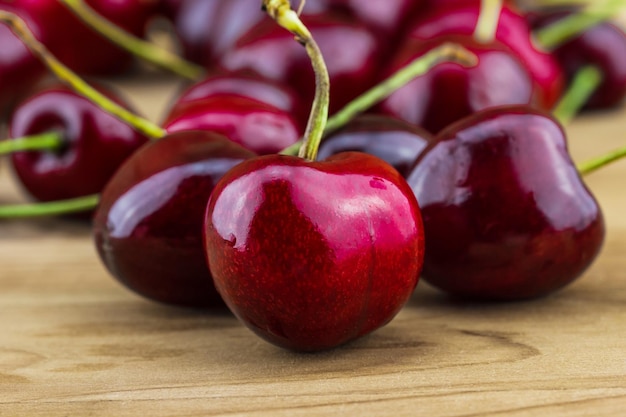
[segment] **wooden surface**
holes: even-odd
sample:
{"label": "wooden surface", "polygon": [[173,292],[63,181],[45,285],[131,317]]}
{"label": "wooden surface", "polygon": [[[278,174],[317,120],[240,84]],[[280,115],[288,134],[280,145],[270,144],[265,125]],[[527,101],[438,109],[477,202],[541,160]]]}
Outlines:
{"label": "wooden surface", "polygon": [[[422,282],[408,305],[388,326],[355,343],[322,354],[296,354],[279,349],[259,339],[227,314],[215,315],[166,307],[146,301],[124,289],[105,272],[95,253],[88,227],[61,220],[0,222],[0,416],[197,416],[216,415],[279,416],[335,415],[416,416],[624,416],[626,412],[626,198],[626,160],[586,178],[605,211],[608,233],[603,251],[590,270],[572,286],[548,298],[527,302],[500,304],[454,303]],[[626,143],[626,109],[607,114],[586,116],[568,127],[573,155],[579,161]],[[120,80],[118,84],[150,118],[157,119],[178,85],[172,80],[149,74],[138,80]],[[21,200],[8,172],[0,172],[0,204]]]}

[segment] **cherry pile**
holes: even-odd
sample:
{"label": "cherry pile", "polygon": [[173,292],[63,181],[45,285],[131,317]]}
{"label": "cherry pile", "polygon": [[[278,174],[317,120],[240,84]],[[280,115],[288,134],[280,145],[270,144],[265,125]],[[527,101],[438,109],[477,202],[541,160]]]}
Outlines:
{"label": "cherry pile", "polygon": [[[16,177],[28,194],[42,204],[0,208],[0,216],[54,214],[91,215],[98,254],[111,275],[136,293],[162,303],[203,309],[228,308],[251,329],[272,343],[294,350],[328,349],[368,333],[390,321],[410,297],[420,278],[453,296],[483,300],[521,300],[549,295],[580,277],[600,252],[605,232],[601,210],[568,153],[565,132],[557,117],[565,113],[582,69],[596,68],[597,78],[579,105],[598,110],[620,105],[626,93],[626,35],[606,20],[568,32],[567,19],[585,16],[585,9],[521,9],[514,1],[442,0],[308,0],[299,15],[285,1],[237,0],[34,0],[20,2],[0,0],[0,15],[5,23],[17,14],[27,29],[0,24],[0,105],[10,139],[0,141],[0,153],[8,153]],[[158,125],[141,118],[119,94],[102,85],[84,84],[73,75],[108,77],[135,70],[133,53],[98,33],[79,11],[84,7],[135,37],[147,38],[153,21],[166,20],[183,56],[205,75],[188,83],[172,101]],[[473,66],[445,60],[393,90],[365,113],[327,128],[327,116],[338,113],[406,66],[453,43],[477,59]],[[68,67],[54,73],[72,88],[50,81],[51,58]],[[33,34],[42,48],[24,42],[23,31]],[[483,20],[490,8],[498,12],[492,22]]]}

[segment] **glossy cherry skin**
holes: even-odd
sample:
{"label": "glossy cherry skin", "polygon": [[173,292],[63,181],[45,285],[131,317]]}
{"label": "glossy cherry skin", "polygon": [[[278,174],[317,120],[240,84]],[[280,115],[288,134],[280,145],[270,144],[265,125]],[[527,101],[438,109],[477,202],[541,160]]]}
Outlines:
{"label": "glossy cherry skin", "polygon": [[475,67],[466,68],[456,63],[446,62],[438,64],[425,74],[416,78],[393,93],[379,105],[379,111],[419,126],[435,134],[455,121],[487,108],[503,105],[531,103],[534,89],[533,82],[530,75],[523,64],[509,51],[499,44],[482,45],[475,43],[470,37],[444,37],[439,40],[428,42],[411,39],[403,46],[387,73],[391,74],[445,41],[458,42],[478,56],[478,63]]}
{"label": "glossy cherry skin", "polygon": [[[176,35],[180,41],[185,57],[207,67],[212,67],[217,59],[234,45],[240,37],[247,33],[255,25],[261,21],[272,21],[269,17],[261,11],[261,3],[257,0],[184,0],[180,1],[168,0],[166,7],[173,16],[174,30]],[[306,3],[304,14],[317,13],[327,9],[321,0],[314,0]]]}
{"label": "glossy cherry skin", "polygon": [[393,39],[400,35],[408,22],[413,18],[415,13],[422,7],[423,0],[370,0],[366,1],[358,0],[330,0],[329,3],[335,9],[344,11],[365,24],[376,32],[380,36],[390,37]]}
{"label": "glossy cherry skin", "polygon": [[169,133],[190,130],[202,130],[216,132],[222,134],[231,140],[259,154],[276,153],[294,143],[300,138],[301,130],[298,122],[288,113],[270,105],[251,98],[232,94],[224,94],[210,97],[200,100],[181,103],[174,107],[164,122],[163,126]]}
{"label": "glossy cherry skin", "polygon": [[0,62],[0,120],[4,120],[4,118],[16,101],[17,101],[47,73],[44,68],[23,43],[6,25],[0,24]]}
{"label": "glossy cherry skin", "polygon": [[233,313],[262,338],[284,348],[305,351],[328,349],[362,336],[389,322],[409,298],[417,283],[422,262],[423,238],[420,214],[416,200],[406,182],[395,169],[376,157],[356,152],[339,154],[320,162],[310,162],[291,156],[270,155],[245,161],[228,172],[216,186],[207,206],[205,225],[205,242],[209,265],[216,287]]}
{"label": "glossy cherry skin", "polygon": [[324,138],[318,152],[318,159],[322,160],[338,153],[352,151],[363,152],[380,158],[392,166],[406,179],[417,158],[428,145],[434,141],[434,137],[425,130],[406,122],[382,115],[367,114],[358,116],[341,129]]}
{"label": "glossy cherry skin", "polygon": [[237,73],[213,74],[193,84],[180,93],[175,102],[173,107],[179,107],[191,102],[195,102],[220,95],[236,95],[250,98],[273,106],[294,116],[302,127],[306,126],[310,109],[310,103],[303,104],[295,91],[280,82],[263,78],[253,73],[239,72]]}
{"label": "glossy cherry skin", "polygon": [[[11,0],[0,0],[0,8],[14,11],[25,20],[30,29],[41,42],[61,61],[75,71],[85,74],[105,74],[117,73],[127,70],[132,62],[132,56],[125,52],[85,25],[57,0],[20,0],[17,4]],[[88,0],[87,3],[97,12],[126,30],[137,36],[143,36],[147,20],[157,8],[157,3],[153,0],[125,0],[113,2],[109,0]]]}
{"label": "glossy cherry skin", "polygon": [[[567,77],[568,81],[572,80],[579,70],[588,65],[593,65],[600,69],[603,75],[602,83],[587,102],[585,108],[590,109],[600,109],[614,107],[622,103],[626,94],[626,36],[623,30],[608,22],[603,22],[589,29],[577,37],[559,46],[552,52],[562,67]],[[567,13],[558,13],[536,19],[534,27],[541,28],[553,23]]]}
{"label": "glossy cherry skin", "polygon": [[[25,189],[36,199],[42,201],[52,201],[99,193],[123,161],[149,140],[146,137],[83,97],[65,87],[56,85],[46,88],[18,105],[10,119],[10,138],[18,138],[59,129],[64,134],[65,146],[58,151],[32,151],[15,153],[11,155],[14,172]],[[117,95],[100,87],[101,91],[120,104],[129,108]]]}
{"label": "glossy cherry skin", "polygon": [[[363,25],[329,14],[321,16],[304,16],[302,20],[306,24],[319,46],[326,62],[330,78],[331,113],[341,108],[355,97],[373,86],[378,71],[381,48],[376,36]],[[315,78],[310,59],[302,45],[294,41],[293,35],[270,20],[264,20],[253,28],[230,50],[219,60],[219,66],[228,71],[233,71],[246,69],[254,71],[266,78],[286,83],[297,91],[304,103],[311,103],[314,96]]]}
{"label": "glossy cherry skin", "polygon": [[199,131],[186,131],[169,135],[142,148],[123,164],[104,190],[94,218],[94,237],[99,256],[111,274],[128,288],[149,299],[167,304],[201,308],[212,308],[224,306],[214,287],[206,261],[203,242],[203,222],[207,202],[216,182],[233,166],[255,155],[217,134]]}
{"label": "glossy cherry skin", "polygon": [[[505,45],[512,50],[526,67],[536,84],[536,91],[535,104],[543,109],[551,110],[562,95],[564,77],[561,69],[555,58],[548,52],[541,49],[533,40],[531,29],[523,15],[510,6],[505,5],[502,9],[496,34],[496,40]],[[480,1],[472,4],[451,8],[436,8],[415,22],[413,29],[409,29],[409,36],[414,39],[426,41],[445,35],[473,35],[480,11]],[[493,75],[497,75],[497,70],[493,70]]]}
{"label": "glossy cherry skin", "polygon": [[442,132],[437,141],[418,161],[408,180],[422,208],[427,245],[422,279],[444,291],[459,297],[492,300],[519,300],[547,295],[569,284],[582,274],[600,251],[605,232],[602,214],[598,204],[581,179],[567,151],[566,139],[561,126],[549,115],[527,107],[505,107],[486,111],[458,122]]}

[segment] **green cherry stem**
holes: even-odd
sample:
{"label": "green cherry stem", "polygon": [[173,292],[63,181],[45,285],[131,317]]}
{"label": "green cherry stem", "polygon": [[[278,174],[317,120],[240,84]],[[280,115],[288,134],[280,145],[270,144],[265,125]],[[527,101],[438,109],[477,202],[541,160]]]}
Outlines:
{"label": "green cherry stem", "polygon": [[106,111],[125,122],[140,132],[152,138],[159,138],[165,135],[166,131],[159,126],[129,111],[112,101],[92,87],[50,53],[48,49],[40,42],[36,39],[23,20],[18,16],[12,13],[4,11],[0,11],[0,21],[8,25],[12,30],[26,45],[35,56],[41,60],[58,79],[69,86],[77,92],[96,104]]}
{"label": "green cherry stem", "polygon": [[66,7],[91,28],[121,48],[142,59],[156,66],[167,70],[178,75],[191,80],[196,80],[203,76],[205,72],[204,68],[200,66],[185,60],[177,55],[152,43],[139,38],[129,33],[100,15],[82,0],[60,0]]}
{"label": "green cherry stem", "polygon": [[[450,43],[445,43],[440,46],[419,57],[380,83],[356,98],[328,119],[324,133],[325,136],[343,127],[358,114],[362,113],[386,98],[398,89],[405,85],[416,77],[424,74],[441,62],[454,62],[467,67],[475,66],[477,62],[477,56],[458,44]],[[279,152],[286,155],[296,155],[301,146],[303,141],[301,140]]]}
{"label": "green cherry stem", "polygon": [[17,152],[28,151],[54,151],[60,149],[65,143],[63,132],[55,131],[50,131],[42,133],[18,138],[13,138],[1,141],[0,142],[0,155],[6,155]]}
{"label": "green cherry stem", "polygon": [[596,66],[586,66],[577,72],[570,86],[553,111],[553,116],[559,120],[564,125],[569,124],[587,102],[590,97],[597,89],[601,83],[603,78],[602,72]]}
{"label": "green cherry stem", "polygon": [[599,157],[597,157],[579,164],[577,166],[579,173],[584,176],[589,174],[611,163],[626,157],[626,147],[622,147]]}
{"label": "green cherry stem", "polygon": [[41,202],[29,204],[21,204],[0,206],[0,219],[35,217],[50,216],[68,214],[81,212],[96,209],[99,199],[99,195],[90,195],[71,199],[48,202]]}
{"label": "green cherry stem", "polygon": [[565,17],[535,32],[535,38],[542,47],[548,50],[552,50],[581,34],[588,29],[596,25],[612,18],[622,9],[626,6],[626,0],[608,0],[600,4],[591,4],[580,11]]}
{"label": "green cherry stem", "polygon": [[483,44],[488,44],[494,41],[496,34],[503,4],[503,0],[481,0],[481,7],[479,16],[473,36],[476,41]]}
{"label": "green cherry stem", "polygon": [[299,18],[297,12],[292,10],[288,0],[263,0],[263,6],[267,13],[282,27],[294,34],[297,41],[304,45],[309,56],[315,73],[316,89],[310,115],[304,135],[304,141],[297,156],[311,161],[315,160],[328,118],[330,81],[327,69],[321,51],[309,31]]}

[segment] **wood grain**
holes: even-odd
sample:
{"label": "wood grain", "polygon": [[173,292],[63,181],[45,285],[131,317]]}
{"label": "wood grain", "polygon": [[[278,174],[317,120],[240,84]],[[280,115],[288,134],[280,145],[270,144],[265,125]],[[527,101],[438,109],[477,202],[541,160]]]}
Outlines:
{"label": "wood grain", "polygon": [[[88,226],[61,220],[0,222],[0,416],[227,416],[301,416],[324,415],[395,416],[623,416],[626,408],[626,316],[626,161],[587,177],[587,182],[602,204],[609,230],[602,254],[585,276],[563,291],[545,299],[517,303],[483,304],[453,302],[422,282],[404,310],[389,325],[366,338],[334,350],[318,354],[296,354],[278,349],[260,340],[228,314],[214,314],[164,307],[139,298],[110,278],[97,259]],[[577,161],[626,143],[626,110],[582,117],[568,127],[572,152]],[[178,85],[175,81],[149,73],[141,77],[116,82],[149,117],[157,120]],[[0,172],[0,204],[22,199],[8,172]]]}

